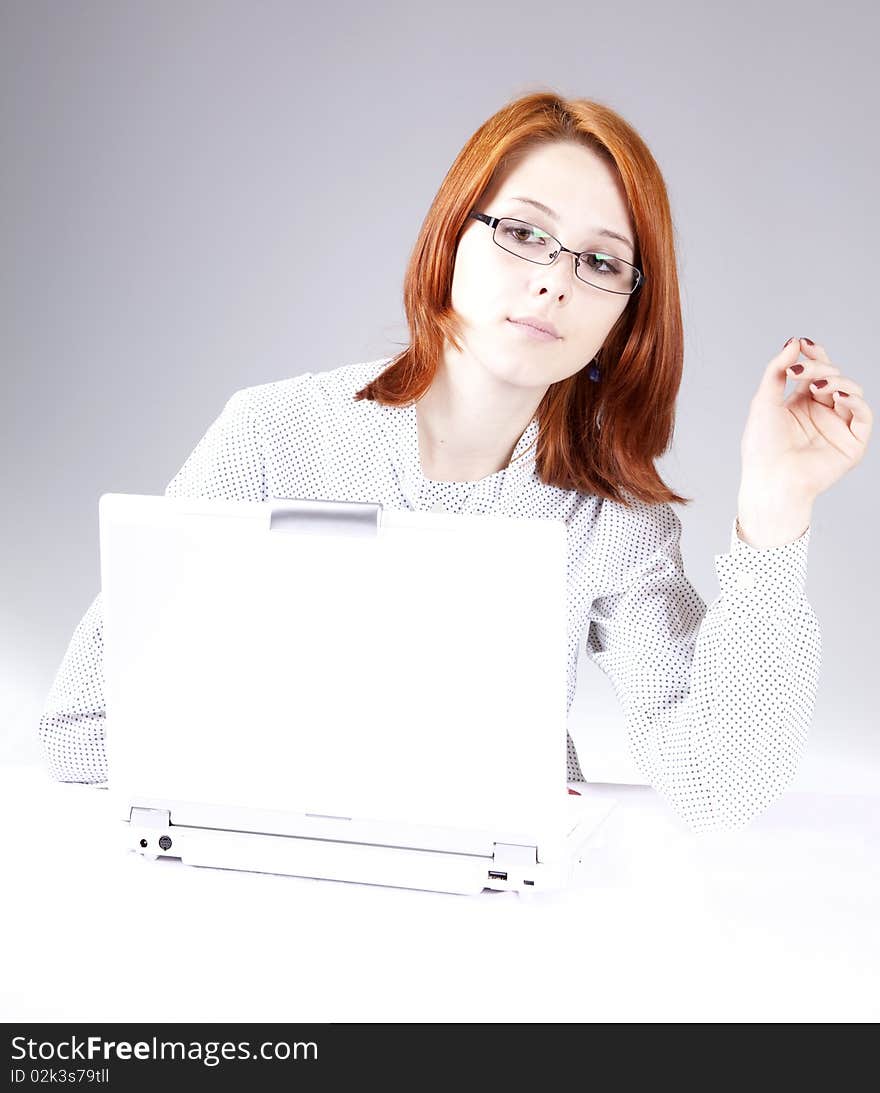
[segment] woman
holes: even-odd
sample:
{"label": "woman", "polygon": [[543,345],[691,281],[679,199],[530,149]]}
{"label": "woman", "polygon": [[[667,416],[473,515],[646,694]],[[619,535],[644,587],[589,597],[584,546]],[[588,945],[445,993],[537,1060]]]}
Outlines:
{"label": "woman", "polygon": [[[633,760],[693,831],[741,827],[781,794],[794,776],[812,718],[821,654],[820,625],[804,594],[812,503],[863,456],[873,422],[861,390],[809,339],[790,338],[764,371],[750,407],[741,449],[742,475],[729,553],[714,556],[721,594],[707,609],[682,570],[679,518],[670,503],[688,503],[662,483],[653,463],[670,445],[684,353],[670,205],[659,168],[639,135],[603,104],[535,92],[507,105],[477,130],[454,161],[426,217],[407,270],[404,295],[412,342],[397,356],[236,391],[166,490],[167,495],[261,501],[277,497],[378,501],[386,506],[564,519],[568,529],[568,706],[574,697],[579,647],[609,675],[624,708]],[[100,595],[74,632],[40,722],[40,736],[52,774],[63,780],[105,780]],[[573,744],[568,738],[568,779],[584,780]],[[788,376],[798,378],[793,395],[783,400]]]}

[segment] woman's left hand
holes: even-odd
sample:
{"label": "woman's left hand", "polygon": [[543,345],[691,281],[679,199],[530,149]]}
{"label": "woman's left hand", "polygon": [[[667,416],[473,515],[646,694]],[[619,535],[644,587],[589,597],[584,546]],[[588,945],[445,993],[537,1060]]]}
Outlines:
{"label": "woman's left hand", "polygon": [[[743,490],[787,504],[809,508],[814,500],[863,459],[872,429],[873,416],[860,385],[832,364],[823,346],[794,338],[769,363],[751,405],[741,444]],[[796,380],[798,385],[786,400],[784,394],[787,375]],[[798,374],[793,371],[801,351],[806,358]]]}

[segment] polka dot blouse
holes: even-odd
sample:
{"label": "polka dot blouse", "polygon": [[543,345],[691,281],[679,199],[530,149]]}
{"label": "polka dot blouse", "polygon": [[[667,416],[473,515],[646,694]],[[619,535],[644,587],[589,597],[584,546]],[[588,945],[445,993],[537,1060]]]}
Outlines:
{"label": "polka dot blouse", "polygon": [[[421,474],[415,406],[388,407],[352,396],[391,361],[385,358],[245,388],[234,393],[165,490],[167,496],[266,501],[275,496],[376,502],[394,508],[563,519],[568,527],[567,708],[574,698],[579,648],[609,676],[625,714],[630,752],[636,767],[694,832],[741,828],[782,794],[794,777],[811,725],[821,657],[820,626],[804,592],[810,529],[789,545],[758,549],[740,539],[733,519],[729,552],[713,556],[721,593],[707,608],[685,575],[680,548],[681,522],[669,504],[623,504],[541,483],[535,471],[536,418],[523,433],[506,468],[473,482],[434,481]],[[63,781],[106,782],[100,592],[76,627],[47,698],[39,724],[39,737],[51,776]],[[571,736],[567,739],[567,778],[584,780]]]}

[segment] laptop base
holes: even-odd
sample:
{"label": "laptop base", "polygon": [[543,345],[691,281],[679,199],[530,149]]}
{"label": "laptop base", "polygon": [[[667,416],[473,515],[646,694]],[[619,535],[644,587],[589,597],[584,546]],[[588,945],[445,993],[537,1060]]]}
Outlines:
{"label": "laptop base", "polygon": [[179,859],[183,864],[294,876],[312,879],[326,879],[458,894],[477,894],[484,889],[531,892],[564,888],[569,885],[578,855],[574,852],[555,862],[538,862],[536,847],[495,842],[493,855],[470,854],[285,835],[170,825],[167,811],[134,808],[129,822],[125,822],[127,846],[147,859]]}

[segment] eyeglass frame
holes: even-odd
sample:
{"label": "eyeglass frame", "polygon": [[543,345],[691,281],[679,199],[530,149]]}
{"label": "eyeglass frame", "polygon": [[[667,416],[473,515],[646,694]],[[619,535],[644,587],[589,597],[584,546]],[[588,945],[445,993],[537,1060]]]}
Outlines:
{"label": "eyeglass frame", "polygon": [[[580,280],[603,291],[615,294],[631,296],[635,294],[645,281],[645,276],[641,270],[632,263],[612,255],[608,256],[631,267],[637,274],[637,282],[629,292],[623,292],[605,287],[579,277],[577,270],[583,255],[590,254],[596,256],[606,252],[577,252],[563,246],[560,240],[533,224],[529,222],[510,217],[493,217],[484,213],[473,211],[468,214],[468,218],[473,218],[488,225],[493,231],[493,242],[506,252],[530,262],[547,266],[553,265],[561,253],[571,253],[575,259],[575,275]],[[559,249],[549,262],[541,262],[536,259],[531,259],[510,250],[499,243],[495,237],[495,229],[502,220],[509,220],[540,231],[548,238],[558,244]]]}

